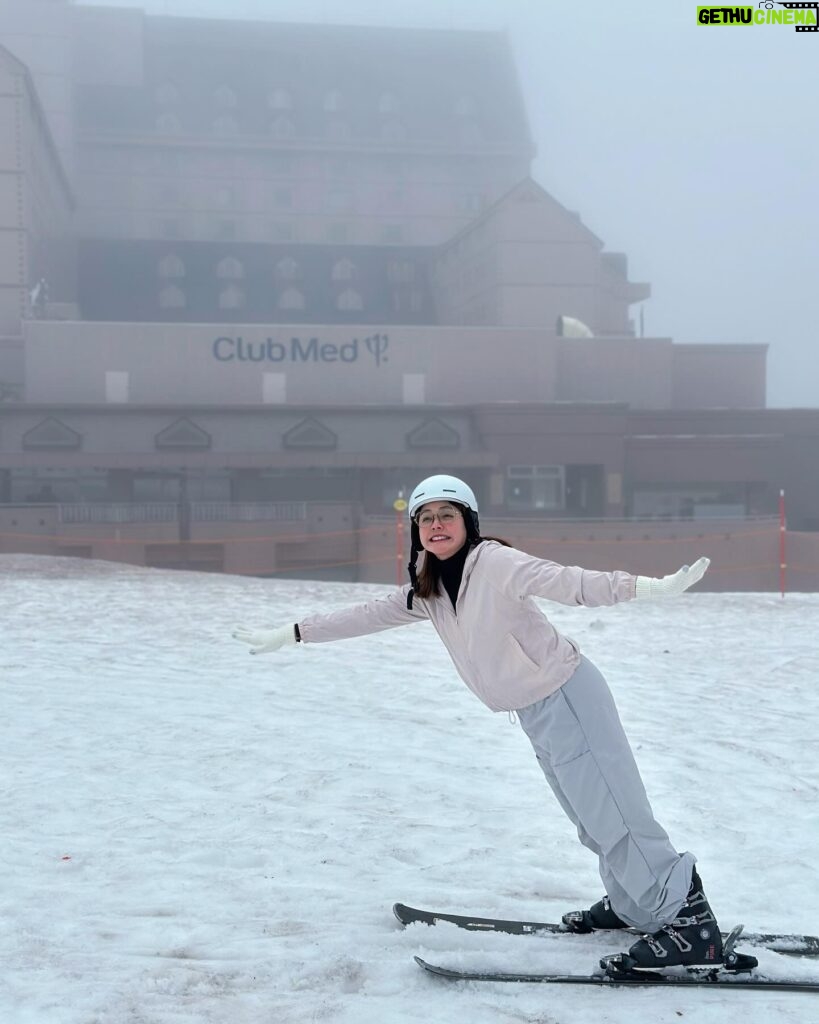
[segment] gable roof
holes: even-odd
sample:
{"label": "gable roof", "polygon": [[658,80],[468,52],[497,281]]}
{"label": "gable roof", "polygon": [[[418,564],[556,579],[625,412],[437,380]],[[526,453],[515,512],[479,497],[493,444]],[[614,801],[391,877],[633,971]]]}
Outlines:
{"label": "gable roof", "polygon": [[580,231],[586,235],[591,243],[602,249],[605,243],[581,221],[580,215],[566,208],[531,177],[525,177],[486,209],[475,219],[440,246],[439,251],[444,252],[493,219],[506,207],[515,202],[530,202],[549,206],[575,225]]}
{"label": "gable roof", "polygon": [[10,68],[13,74],[19,75],[25,83],[25,87],[36,119],[43,134],[45,144],[54,162],[57,175],[65,192],[69,204],[73,208],[75,204],[74,194],[52,134],[49,122],[41,103],[32,75],[27,65],[6,47],[0,44],[0,62]]}

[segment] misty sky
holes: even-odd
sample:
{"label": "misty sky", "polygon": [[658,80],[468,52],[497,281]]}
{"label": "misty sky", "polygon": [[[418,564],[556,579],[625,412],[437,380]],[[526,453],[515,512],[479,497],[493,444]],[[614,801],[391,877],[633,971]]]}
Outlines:
{"label": "misty sky", "polygon": [[574,209],[612,251],[624,251],[629,257],[631,279],[651,282],[654,296],[645,304],[645,333],[686,342],[768,342],[769,405],[819,406],[819,126],[815,107],[819,84],[819,33],[796,33],[792,27],[698,27],[695,1],[595,0],[277,0],[100,0],[100,6],[141,7],[148,13],[334,23],[507,30],[518,63],[532,134],[539,151],[532,175],[565,206]]}

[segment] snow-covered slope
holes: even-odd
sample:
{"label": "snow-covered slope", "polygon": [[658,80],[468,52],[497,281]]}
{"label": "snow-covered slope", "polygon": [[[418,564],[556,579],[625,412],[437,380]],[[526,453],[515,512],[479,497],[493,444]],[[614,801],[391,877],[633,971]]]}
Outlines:
{"label": "snow-covered slope", "polygon": [[[0,1021],[7,1024],[389,1024],[407,1021],[533,1022],[721,1022],[740,1013],[745,1024],[819,1020],[819,998],[807,995],[696,991],[683,993],[447,984],[424,975],[412,962],[414,952],[448,963],[585,971],[620,944],[598,938],[519,938],[397,926],[389,910],[395,899],[445,909],[551,919],[600,897],[596,865],[549,793],[521,729],[482,707],[460,682],[428,623],[370,637],[253,658],[229,636],[233,623],[281,624],[384,592],[388,588],[163,572],[76,560],[0,555],[3,637],[0,655],[0,830],[3,858],[0,943]],[[612,685],[657,814],[679,848],[695,851],[708,894],[724,928],[741,921],[754,930],[819,931],[819,595],[691,594],[663,603],[636,602],[606,610],[545,606],[548,614],[601,667]],[[769,975],[819,978],[819,964],[762,953],[761,966]]]}

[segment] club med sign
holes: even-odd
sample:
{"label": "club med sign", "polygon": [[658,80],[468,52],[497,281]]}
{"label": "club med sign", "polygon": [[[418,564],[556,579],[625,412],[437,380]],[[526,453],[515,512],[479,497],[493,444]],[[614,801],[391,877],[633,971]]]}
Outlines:
{"label": "club med sign", "polygon": [[215,339],[212,346],[213,357],[220,363],[244,362],[286,364],[317,364],[340,363],[352,364],[361,361],[372,361],[378,368],[388,361],[389,337],[386,333],[377,333],[360,339],[356,337],[340,344],[321,341],[319,337],[291,337],[289,342],[277,341],[270,337],[255,340],[247,339],[241,336],[222,336]]}

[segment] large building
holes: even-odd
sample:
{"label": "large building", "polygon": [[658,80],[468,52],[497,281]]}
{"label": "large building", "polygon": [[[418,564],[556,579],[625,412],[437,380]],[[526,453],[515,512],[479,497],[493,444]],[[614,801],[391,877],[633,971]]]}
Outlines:
{"label": "large building", "polygon": [[[699,541],[724,560],[715,586],[777,586],[779,495],[786,490],[792,542],[805,547],[793,586],[819,586],[819,412],[765,408],[766,345],[696,345],[640,336],[634,305],[649,297],[649,285],[629,281],[627,260],[529,177],[534,150],[508,41],[498,33],[350,28],[147,16],[139,10],[76,6],[65,0],[0,0],[0,550],[41,550],[245,572],[289,572],[349,579],[393,579],[397,560],[393,504],[422,476],[442,469],[466,476],[480,495],[484,521],[533,548],[561,543],[560,559],[633,566],[662,571],[671,531],[686,555]],[[582,322],[592,336],[565,336],[556,327],[559,316]]]}

